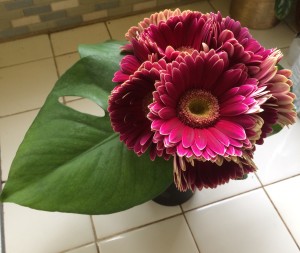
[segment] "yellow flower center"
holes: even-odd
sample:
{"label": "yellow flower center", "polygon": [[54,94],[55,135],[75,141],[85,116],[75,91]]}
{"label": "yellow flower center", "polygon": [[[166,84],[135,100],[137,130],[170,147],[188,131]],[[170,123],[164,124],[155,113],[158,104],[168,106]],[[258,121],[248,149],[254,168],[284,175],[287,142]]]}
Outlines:
{"label": "yellow flower center", "polygon": [[187,47],[183,46],[178,48],[177,47],[177,51],[178,51],[191,55],[189,54],[193,54],[192,53],[195,49],[191,47]]}
{"label": "yellow flower center", "polygon": [[177,108],[177,114],[179,119],[185,124],[194,128],[203,128],[211,126],[215,123],[219,116],[219,106],[217,98],[213,96],[210,92],[199,89],[191,89],[184,93],[180,99]]}

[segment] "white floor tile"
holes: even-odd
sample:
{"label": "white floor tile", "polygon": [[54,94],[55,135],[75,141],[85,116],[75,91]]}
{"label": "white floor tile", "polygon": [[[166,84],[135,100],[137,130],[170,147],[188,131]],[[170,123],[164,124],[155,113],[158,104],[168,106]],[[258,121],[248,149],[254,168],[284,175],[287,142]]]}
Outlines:
{"label": "white floor tile", "polygon": [[92,243],[94,240],[90,217],[86,215],[80,215],[38,211],[13,204],[5,203],[4,208],[5,236],[7,253],[50,253],[59,252],[85,244]]}
{"label": "white floor tile", "polygon": [[152,13],[153,12],[149,12],[141,14],[140,14],[113,20],[107,21],[106,23],[110,33],[112,37],[112,39],[117,40],[125,40],[125,35],[129,29],[130,27],[135,26],[146,17],[149,17]]}
{"label": "white floor tile", "polygon": [[7,180],[9,170],[14,157],[17,150],[23,139],[26,132],[36,116],[39,111],[32,111],[30,112],[24,113],[8,117],[2,118],[0,120],[0,134],[1,156],[1,160],[2,180]]}
{"label": "white floor tile", "polygon": [[300,158],[299,154],[300,146],[300,119],[296,123],[289,128],[285,128],[277,134],[269,137],[265,139],[265,143],[262,145],[257,145],[257,149],[254,155],[254,160],[256,164],[259,169],[257,174],[261,181],[265,185],[274,182],[296,175],[300,174]]}
{"label": "white floor tile", "polygon": [[119,233],[123,232],[129,229],[147,224],[162,219],[181,213],[181,210],[179,206],[171,207],[162,206],[156,203],[150,201],[148,202],[125,211],[109,215],[103,215],[93,216],[93,219],[96,231],[97,237],[99,239]]}
{"label": "white floor tile", "polygon": [[55,59],[57,66],[58,71],[60,76],[66,72],[69,68],[77,62],[80,58],[79,54],[76,52],[74,53],[68,54],[60,56],[55,57]]}
{"label": "white floor tile", "polygon": [[53,59],[46,59],[37,61],[0,69],[0,81],[1,79],[0,88],[1,89],[0,98],[1,103],[0,110],[0,116],[8,115],[32,109],[40,108],[43,104],[47,96],[53,87],[57,79],[57,75],[55,65]]}
{"label": "white floor tile", "polygon": [[81,247],[65,252],[66,253],[98,253],[96,244],[91,244]]}
{"label": "white floor tile", "polygon": [[[104,111],[102,108],[92,101],[87,99],[78,99],[75,101],[67,102],[66,106],[70,107],[75,110],[80,112],[96,116],[101,117],[105,116],[104,115]],[[68,100],[67,101],[73,100],[80,97],[64,97]]]}
{"label": "white floor tile", "polygon": [[52,52],[50,43],[48,35],[39,35],[41,36],[36,36],[18,40],[2,43],[0,43],[0,67],[9,66],[36,60],[52,57]]}
{"label": "white floor tile", "polygon": [[299,216],[300,210],[300,204],[299,200],[300,192],[300,176],[298,176],[293,178],[282,181],[266,187],[266,190],[274,203],[280,214],[289,228],[300,248],[300,220]]}
{"label": "white floor tile", "polygon": [[244,180],[232,180],[227,184],[219,186],[215,189],[204,189],[200,191],[196,191],[195,195],[188,201],[182,205],[183,210],[185,211],[199,207],[218,201],[228,198],[235,195],[255,189],[261,186],[254,173],[248,175],[248,178]]}
{"label": "white floor tile", "polygon": [[118,252],[127,253],[181,253],[185,252],[192,253],[198,253],[197,249],[187,225],[183,217],[179,216],[180,217],[176,217],[135,230],[112,238],[99,243],[101,253],[114,253]]}
{"label": "white floor tile", "polygon": [[212,12],[214,12],[214,10],[208,2],[204,1],[199,1],[194,3],[183,5],[179,5],[178,8],[180,8],[182,11],[185,10],[199,11],[203,13]]}
{"label": "white floor tile", "polygon": [[55,56],[69,53],[76,52],[79,44],[89,44],[100,43],[110,39],[108,32],[104,23],[100,23],[77,28],[64,31],[51,34],[51,40]]}
{"label": "white floor tile", "polygon": [[295,33],[283,22],[280,23],[274,27],[269,29],[258,30],[250,29],[250,32],[254,38],[260,42],[264,47],[269,48],[280,48],[289,47],[290,44],[295,35]]}
{"label": "white floor tile", "polygon": [[260,189],[212,205],[189,212],[186,215],[193,234],[199,247],[201,253],[251,253],[255,252],[260,253],[282,253],[286,252],[293,253],[299,253],[298,248],[278,215],[263,190]]}
{"label": "white floor tile", "polygon": [[229,12],[231,0],[209,0],[209,1],[216,10],[221,12],[221,13],[223,17],[230,16],[230,13]]}

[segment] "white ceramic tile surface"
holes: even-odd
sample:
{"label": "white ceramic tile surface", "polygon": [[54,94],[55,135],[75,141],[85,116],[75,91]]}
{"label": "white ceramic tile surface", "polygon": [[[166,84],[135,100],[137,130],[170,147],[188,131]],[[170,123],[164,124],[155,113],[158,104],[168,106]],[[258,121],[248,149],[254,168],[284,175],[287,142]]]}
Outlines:
{"label": "white ceramic tile surface", "polygon": [[259,169],[257,173],[258,176],[264,185],[274,182],[296,175],[300,174],[300,158],[299,154],[300,146],[300,121],[297,119],[297,123],[293,125],[289,128],[285,128],[277,134],[269,137],[265,139],[265,143],[261,146],[258,145],[256,151],[254,155],[254,160],[256,164]]}
{"label": "white ceramic tile surface", "polygon": [[57,75],[54,60],[51,58],[13,66],[0,69],[0,91],[1,89],[0,98],[1,103],[0,110],[0,116],[10,115],[15,113],[42,107],[47,96],[53,87],[57,79]]}
{"label": "white ceramic tile surface", "polygon": [[204,1],[197,1],[197,2],[189,4],[181,5],[177,6],[182,10],[186,10],[199,11],[203,13],[212,12],[215,10],[213,8],[208,2]]}
{"label": "white ceramic tile surface", "polygon": [[94,239],[90,217],[86,215],[80,215],[38,211],[13,204],[5,203],[4,208],[5,236],[6,242],[6,253],[48,253],[59,252],[81,245],[92,243]]}
{"label": "white ceramic tile surface", "polygon": [[41,36],[36,36],[9,42],[1,43],[0,46],[0,67],[9,66],[45,58],[52,57],[52,52],[50,42],[48,35],[39,35]]}
{"label": "white ceramic tile surface", "polygon": [[80,58],[79,54],[76,52],[74,53],[72,53],[55,57],[55,59],[57,66],[58,72],[60,76],[66,72],[71,66],[77,62]]}
{"label": "white ceramic tile surface", "polygon": [[295,35],[295,33],[289,29],[287,25],[283,22],[280,22],[279,24],[272,28],[264,30],[258,30],[250,29],[250,32],[254,38],[260,42],[264,47],[269,48],[281,48],[288,47],[292,41]]}
{"label": "white ceramic tile surface", "polygon": [[274,203],[280,214],[286,223],[297,242],[300,248],[300,204],[299,200],[300,192],[300,176],[296,176],[296,177],[289,179],[283,181],[266,187],[267,192]]}
{"label": "white ceramic tile surface", "polygon": [[108,215],[103,215],[93,216],[97,237],[100,239],[109,236],[143,225],[159,220],[181,213],[179,206],[171,207],[162,206],[156,203],[149,201],[149,202],[122,212],[114,214]]}
{"label": "white ceramic tile surface", "polygon": [[148,17],[153,13],[151,12],[147,12],[147,13],[136,15],[131,16],[118,19],[112,20],[106,22],[107,26],[112,37],[112,39],[117,40],[125,40],[125,35],[131,26],[135,26],[142,20],[146,17]]}
{"label": "white ceramic tile surface", "polygon": [[97,249],[97,245],[95,244],[91,244],[81,247],[68,251],[64,252],[67,253],[98,253]]}
{"label": "white ceramic tile surface", "polygon": [[[87,99],[77,99],[79,100],[69,102],[65,105],[75,110],[83,113],[90,114],[96,116],[100,116],[98,117],[104,116],[104,110],[95,103],[94,102]],[[79,97],[72,97],[72,99],[70,97],[66,97],[69,101]]]}
{"label": "white ceramic tile surface", "polygon": [[104,23],[97,23],[99,24],[94,24],[65,31],[54,33],[50,36],[53,47],[54,52],[55,56],[69,53],[76,52],[79,44],[89,44],[100,43],[110,39],[109,35]]}
{"label": "white ceramic tile surface", "polygon": [[294,253],[299,253],[299,250],[263,190],[259,189],[212,205],[189,212],[186,215],[193,234],[198,245],[201,253],[251,253],[255,252],[264,253],[281,253],[285,252]]}
{"label": "white ceramic tile surface", "polygon": [[261,186],[255,174],[249,174],[247,179],[243,180],[232,180],[228,183],[220,186],[215,189],[204,189],[200,191],[196,191],[195,195],[188,201],[182,205],[183,210],[185,211],[206,205],[214,202],[219,201],[232,196],[245,192],[255,189]]}
{"label": "white ceramic tile surface", "polygon": [[192,236],[184,219],[183,216],[178,216],[173,218],[138,229],[112,238],[99,243],[101,253],[114,253],[118,252],[127,253],[181,253],[185,252],[192,253],[199,253],[194,242]]}
{"label": "white ceramic tile surface", "polygon": [[209,0],[209,1],[214,8],[216,10],[221,12],[222,16],[227,17],[225,16],[230,16],[229,10],[230,8],[231,0]]}
{"label": "white ceramic tile surface", "polygon": [[36,116],[38,112],[37,110],[29,112],[3,118],[0,118],[0,134],[1,156],[1,160],[2,180],[7,180],[9,170],[14,157],[17,150],[23,139],[26,132]]}

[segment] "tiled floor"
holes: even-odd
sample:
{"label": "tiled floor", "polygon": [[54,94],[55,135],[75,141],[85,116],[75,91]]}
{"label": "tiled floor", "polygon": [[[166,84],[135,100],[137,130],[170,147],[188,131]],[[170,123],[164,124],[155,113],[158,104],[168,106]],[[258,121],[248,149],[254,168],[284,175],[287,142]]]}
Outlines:
{"label": "tiled floor", "polygon": [[[150,202],[120,213],[103,216],[93,216],[36,211],[12,204],[4,204],[5,240],[7,253],[117,253],[146,253],[150,252],[161,253],[290,253],[299,253],[300,241],[300,155],[300,120],[295,125],[267,139],[264,145],[258,148],[255,160],[260,169],[257,175],[253,174],[245,181],[235,181],[216,189],[197,192],[191,200],[181,206],[173,207],[166,207]],[[142,14],[62,32],[46,35],[42,35],[16,41],[0,44],[0,122],[2,179],[5,183],[14,154],[24,135],[58,77],[79,58],[76,48],[79,43],[95,43],[110,39],[122,39],[128,27],[135,24],[146,15]],[[252,32],[265,46],[282,48],[284,53],[288,53],[288,47],[295,34],[284,22],[272,29]],[[218,10],[228,15],[229,0],[211,0],[210,2],[204,1],[181,7],[182,9],[189,8],[205,12]],[[88,101],[69,98],[67,105],[96,115],[100,113],[99,108]],[[283,65],[289,67],[284,58]]]}

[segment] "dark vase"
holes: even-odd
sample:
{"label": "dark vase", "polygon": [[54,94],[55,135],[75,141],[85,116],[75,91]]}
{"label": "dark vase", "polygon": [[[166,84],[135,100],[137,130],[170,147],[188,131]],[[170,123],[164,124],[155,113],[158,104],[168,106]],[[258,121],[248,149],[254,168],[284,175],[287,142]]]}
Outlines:
{"label": "dark vase", "polygon": [[187,190],[186,192],[182,192],[177,189],[175,184],[173,182],[167,189],[167,190],[162,193],[158,196],[153,199],[153,201],[159,204],[167,206],[174,206],[182,204],[188,200],[193,196],[194,192],[190,191],[192,190]]}

